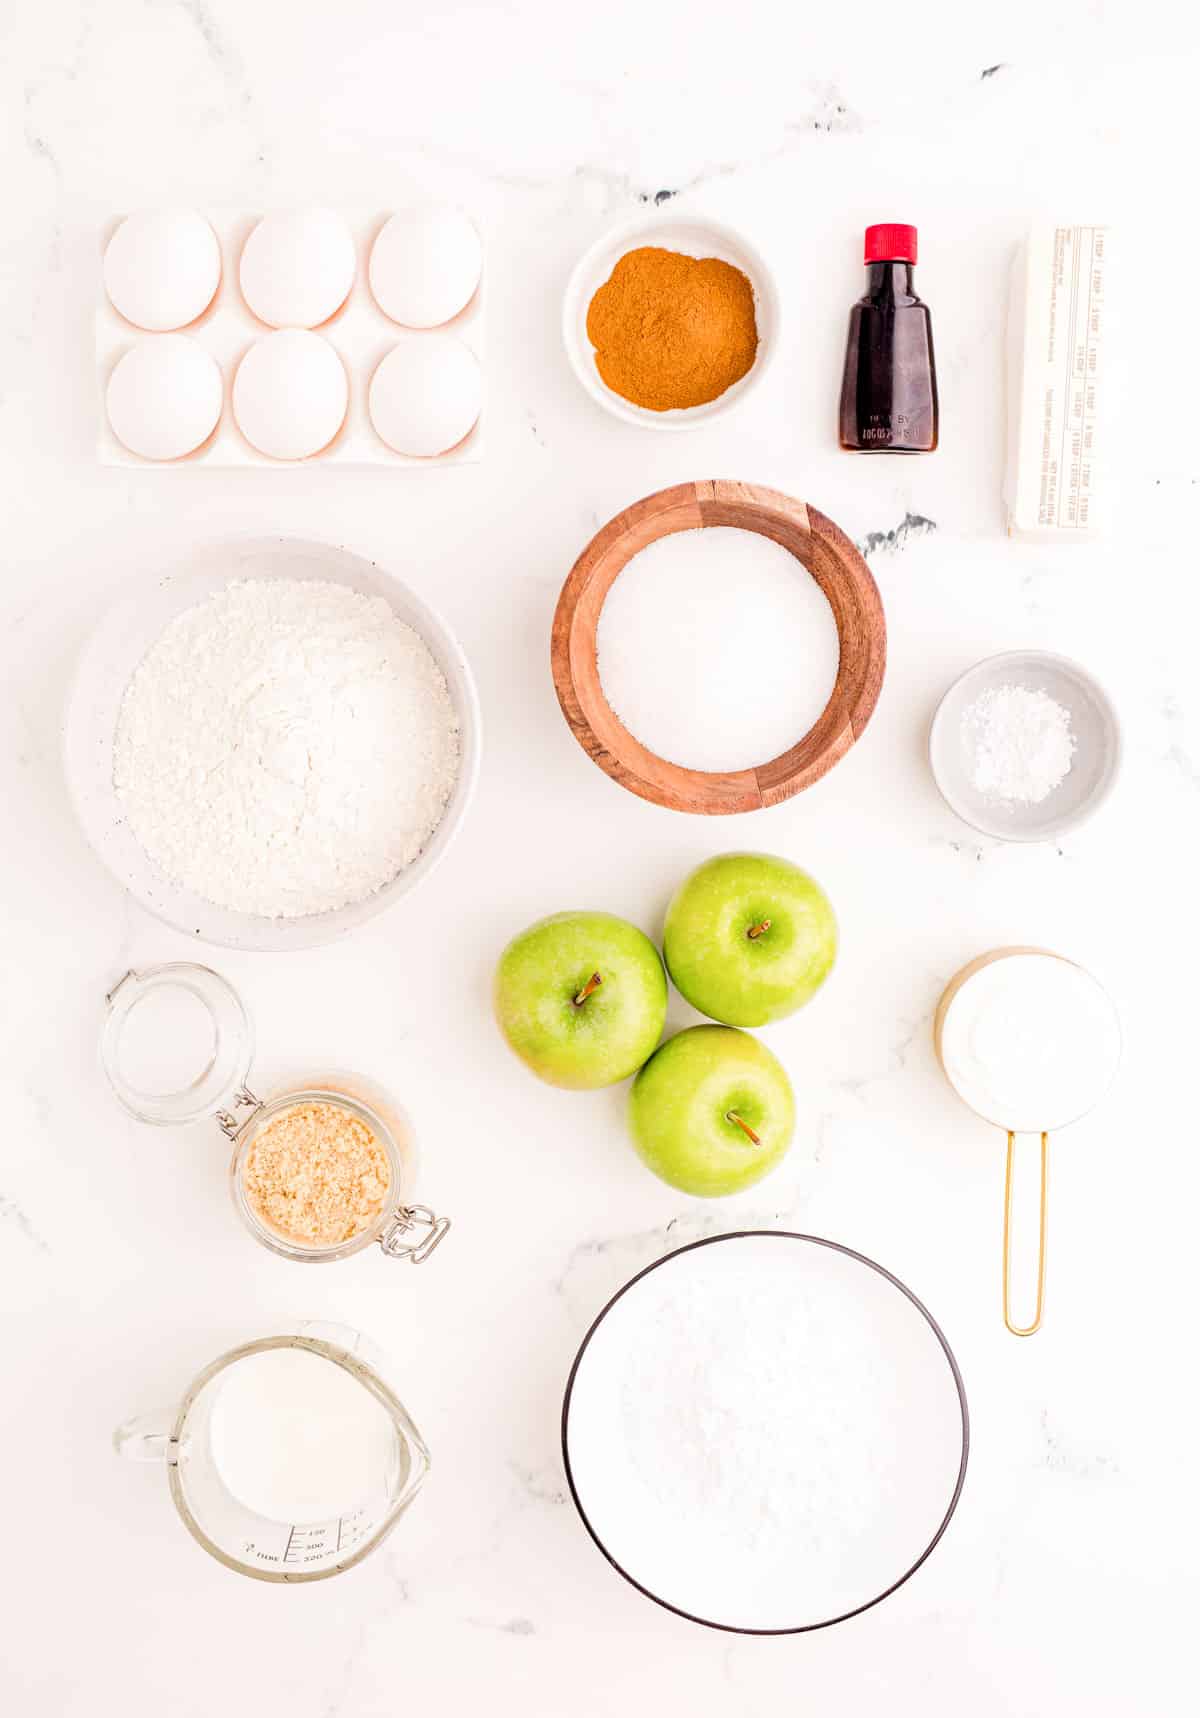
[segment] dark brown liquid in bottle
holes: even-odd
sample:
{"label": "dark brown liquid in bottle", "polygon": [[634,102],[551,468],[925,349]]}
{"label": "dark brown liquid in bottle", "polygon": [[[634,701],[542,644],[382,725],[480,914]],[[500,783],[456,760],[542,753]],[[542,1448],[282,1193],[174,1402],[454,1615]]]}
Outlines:
{"label": "dark brown liquid in bottle", "polygon": [[851,310],[840,410],[840,442],[848,450],[883,452],[927,452],[936,448],[938,439],[938,398],[929,308],[914,293],[912,264],[902,261],[884,261],[867,264],[867,291]]}

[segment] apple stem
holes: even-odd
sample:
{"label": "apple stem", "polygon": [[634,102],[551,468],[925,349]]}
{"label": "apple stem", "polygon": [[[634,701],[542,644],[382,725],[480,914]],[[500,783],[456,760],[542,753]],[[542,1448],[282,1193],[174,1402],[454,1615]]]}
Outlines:
{"label": "apple stem", "polygon": [[749,1125],[746,1121],[735,1112],[731,1111],[726,1113],[726,1120],[735,1124],[741,1129],[753,1144],[757,1145],[761,1144],[760,1137]]}
{"label": "apple stem", "polygon": [[771,920],[766,918],[748,929],[747,935],[750,940],[755,940],[771,928]]}
{"label": "apple stem", "polygon": [[603,981],[600,972],[593,972],[590,978],[573,999],[573,1005],[578,1008],[583,1006],[587,999],[599,988]]}

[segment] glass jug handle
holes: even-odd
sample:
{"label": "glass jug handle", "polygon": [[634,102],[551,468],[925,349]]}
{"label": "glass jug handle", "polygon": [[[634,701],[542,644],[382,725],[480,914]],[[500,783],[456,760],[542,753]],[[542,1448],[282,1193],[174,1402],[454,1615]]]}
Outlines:
{"label": "glass jug handle", "polygon": [[145,1463],[166,1462],[171,1461],[174,1443],[171,1432],[177,1410],[172,1407],[148,1413],[123,1422],[113,1434],[114,1448],[117,1454],[132,1460]]}

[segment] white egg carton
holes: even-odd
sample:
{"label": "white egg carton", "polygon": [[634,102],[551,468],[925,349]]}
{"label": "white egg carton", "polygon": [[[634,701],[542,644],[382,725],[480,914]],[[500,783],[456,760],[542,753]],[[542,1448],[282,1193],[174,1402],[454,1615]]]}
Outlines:
{"label": "white egg carton", "polygon": [[382,441],[372,424],[366,399],[372,374],[393,346],[404,337],[450,333],[461,339],[484,366],[484,279],[465,308],[450,321],[432,330],[405,330],[386,316],[375,301],[368,282],[368,262],[373,241],[392,213],[339,209],[354,238],[357,262],[354,284],[343,308],[314,331],[329,341],[344,362],[349,382],[349,401],[345,420],[335,439],[319,453],[302,460],[278,460],[258,452],[241,434],[231,408],[231,388],[236,367],[251,344],[273,330],[254,315],[241,296],[238,273],[242,247],[265,210],[219,210],[203,210],[218,236],[223,270],[216,296],[203,315],[178,332],[196,339],[217,361],[223,377],[223,411],[214,434],[196,451],[174,461],[151,461],[132,452],[113,433],[105,407],[105,390],[116,363],[134,344],[169,337],[137,328],[117,312],[104,290],[101,268],[104,249],[122,217],[116,216],[101,234],[97,272],[98,305],[95,316],[95,351],[100,401],[97,452],[101,464],[133,468],[186,465],[283,469],[318,466],[424,468],[474,463],[482,459],[487,398],[475,427],[458,445],[438,457],[422,458],[399,454]]}

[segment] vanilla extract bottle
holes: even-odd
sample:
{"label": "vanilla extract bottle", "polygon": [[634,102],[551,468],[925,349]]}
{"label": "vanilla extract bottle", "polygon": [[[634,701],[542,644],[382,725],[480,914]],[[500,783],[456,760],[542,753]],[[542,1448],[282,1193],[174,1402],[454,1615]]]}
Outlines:
{"label": "vanilla extract bottle", "polygon": [[867,268],[867,289],[851,310],[841,397],[839,431],[842,448],[859,452],[921,453],[934,451],[938,442],[938,398],[930,313],[915,291],[912,274],[917,258],[917,229],[909,224],[886,223],[866,228],[863,258]]}

